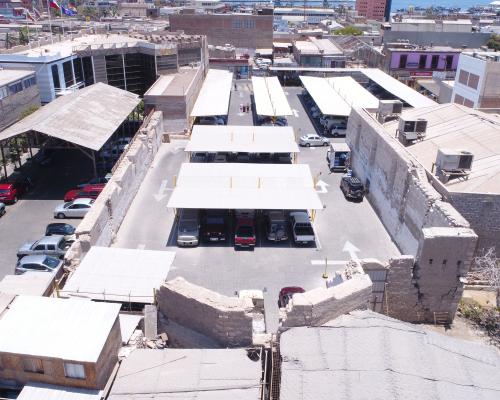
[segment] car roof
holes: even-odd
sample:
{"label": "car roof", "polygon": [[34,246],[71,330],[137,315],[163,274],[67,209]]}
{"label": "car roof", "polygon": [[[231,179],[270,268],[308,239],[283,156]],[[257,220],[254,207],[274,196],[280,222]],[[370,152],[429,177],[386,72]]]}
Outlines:
{"label": "car roof", "polygon": [[59,222],[55,222],[57,223],[49,223],[47,226],[47,228],[58,227],[72,226],[71,224]]}
{"label": "car roof", "polygon": [[280,294],[289,293],[304,293],[305,291],[304,289],[300,287],[293,286],[291,287],[285,287],[280,290]]}
{"label": "car roof", "polygon": [[45,236],[39,240],[38,241],[37,243],[40,244],[56,244],[64,237],[61,235],[53,235],[51,236]]}
{"label": "car roof", "polygon": [[40,255],[30,255],[23,257],[20,261],[21,264],[34,263],[41,263],[48,257],[56,259],[54,258],[56,257],[52,257],[42,254]]}
{"label": "car roof", "polygon": [[351,176],[345,176],[341,179],[343,179],[349,182],[349,183],[356,184],[361,184],[361,182],[359,178]]}
{"label": "car roof", "polygon": [[73,201],[73,204],[92,204],[94,201],[94,199],[88,198],[78,198]]}

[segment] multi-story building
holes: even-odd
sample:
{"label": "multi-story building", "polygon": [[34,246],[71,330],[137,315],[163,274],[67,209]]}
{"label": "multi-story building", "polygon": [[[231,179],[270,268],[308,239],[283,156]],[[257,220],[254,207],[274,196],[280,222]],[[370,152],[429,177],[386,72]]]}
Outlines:
{"label": "multi-story building", "polygon": [[328,39],[318,39],[314,37],[309,37],[307,41],[302,40],[294,42],[293,51],[294,56],[299,66],[308,67],[317,67],[340,68],[345,67],[345,56],[342,50],[337,47],[333,42]]}
{"label": "multi-story building", "polygon": [[303,21],[309,24],[319,24],[323,20],[330,18],[330,19],[334,19],[337,17],[337,13],[334,9],[322,8],[308,8],[304,9],[303,7],[276,7],[274,10],[274,21],[277,25],[281,21],[299,22]]}
{"label": "multi-story building", "polygon": [[356,0],[355,8],[359,15],[371,19],[380,21],[389,20],[387,13],[388,10],[390,14],[390,8],[391,0]]}
{"label": "multi-story building", "polygon": [[271,48],[273,41],[273,15],[241,14],[184,14],[171,15],[169,18],[171,31],[182,31],[187,34],[194,35],[206,35],[209,45],[222,46],[228,44],[232,45],[238,48]]}
{"label": "multi-story building", "polygon": [[469,52],[460,54],[455,81],[453,88],[452,101],[458,104],[462,104],[469,107],[480,108],[487,108],[500,109],[500,53],[494,52]]}
{"label": "multi-story building", "polygon": [[10,70],[0,69],[0,131],[12,124],[18,121],[23,112],[31,107],[40,106],[40,96],[34,71],[18,70]]}

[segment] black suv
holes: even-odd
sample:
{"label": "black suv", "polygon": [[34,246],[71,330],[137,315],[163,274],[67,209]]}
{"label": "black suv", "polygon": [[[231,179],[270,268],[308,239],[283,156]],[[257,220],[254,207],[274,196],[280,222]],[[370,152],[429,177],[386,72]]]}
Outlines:
{"label": "black suv", "polygon": [[364,187],[362,183],[358,178],[350,176],[345,176],[341,178],[340,187],[344,195],[348,199],[357,200],[362,201],[364,196]]}

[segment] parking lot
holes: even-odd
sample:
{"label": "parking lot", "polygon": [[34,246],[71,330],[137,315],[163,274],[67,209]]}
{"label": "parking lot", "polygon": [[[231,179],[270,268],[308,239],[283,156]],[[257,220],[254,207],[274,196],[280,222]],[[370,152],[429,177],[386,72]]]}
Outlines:
{"label": "parking lot", "polygon": [[[187,141],[174,141],[162,145],[119,231],[114,245],[118,247],[176,251],[177,255],[168,277],[182,276],[192,282],[229,295],[241,289],[262,289],[275,298],[281,287],[293,285],[311,289],[324,284],[323,275],[327,259],[327,273],[331,275],[353,257],[372,257],[384,260],[399,253],[374,211],[366,200],[360,203],[347,202],[339,188],[341,174],[330,173],[326,161],[326,148],[302,148],[297,162],[309,164],[313,176],[318,178],[317,190],[326,209],[317,212],[314,224],[317,239],[314,247],[296,247],[290,240],[281,244],[268,243],[263,234],[261,225],[257,231],[257,247],[252,250],[235,250],[231,240],[224,244],[202,244],[195,248],[177,248],[176,243],[175,211],[166,208],[181,163],[189,160],[183,150]],[[286,87],[285,91],[294,115],[288,118],[289,125],[293,127],[297,135],[315,132],[315,128],[307,114],[298,95],[303,89]],[[238,83],[238,92],[233,91],[230,108],[229,123],[236,125],[250,125],[253,120],[253,115],[240,112],[239,107],[251,94],[251,85]],[[341,137],[331,140],[341,142]]]}

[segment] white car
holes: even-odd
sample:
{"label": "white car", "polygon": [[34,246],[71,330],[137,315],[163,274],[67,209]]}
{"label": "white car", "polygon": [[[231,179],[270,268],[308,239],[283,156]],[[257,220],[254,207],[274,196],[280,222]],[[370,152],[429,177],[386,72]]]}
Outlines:
{"label": "white car", "polygon": [[306,147],[317,146],[328,146],[330,143],[328,139],[314,134],[309,134],[307,135],[301,136],[299,139],[299,145],[302,146]]}
{"label": "white car", "polygon": [[88,198],[79,198],[70,202],[64,203],[57,206],[54,211],[54,217],[59,219],[66,218],[83,218],[90,209],[94,203],[94,199]]}

